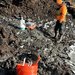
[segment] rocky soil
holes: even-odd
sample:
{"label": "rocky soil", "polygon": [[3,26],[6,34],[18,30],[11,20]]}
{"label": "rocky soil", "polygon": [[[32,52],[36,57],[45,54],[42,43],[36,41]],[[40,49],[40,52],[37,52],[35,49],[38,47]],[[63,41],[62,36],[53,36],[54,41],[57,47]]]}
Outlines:
{"label": "rocky soil", "polygon": [[[51,17],[49,5],[51,3],[47,0],[30,0],[2,0],[0,6],[0,75],[16,75],[16,65],[23,62],[24,57],[26,57],[26,54],[31,53],[33,54],[34,53],[41,56],[41,59],[38,65],[39,65],[38,75],[74,75],[75,68],[73,69],[74,64],[73,62],[71,66],[69,63],[70,61],[71,63],[71,57],[69,55],[70,52],[73,51],[70,47],[72,46],[70,45],[75,45],[75,26],[73,22],[69,18],[67,21],[66,26],[63,26],[63,29],[64,33],[62,41],[59,43],[55,43],[55,41],[51,38],[54,34],[54,33],[53,29],[55,24],[55,20]],[[27,29],[23,31],[19,29],[19,21],[18,16],[19,18],[19,13],[23,13],[21,14],[26,17],[25,18],[27,21],[30,17],[32,20],[33,21],[35,21],[37,25],[37,28],[33,30],[31,30]],[[40,19],[38,22],[38,17],[40,17]],[[18,1],[18,3],[16,2]]]}
{"label": "rocky soil", "polygon": [[[66,34],[64,35],[63,39],[60,43],[56,43],[50,38],[54,35],[53,30],[55,24],[55,20],[53,20],[49,22],[45,22],[45,24],[43,26],[39,27],[37,25],[37,28],[33,30],[31,30],[27,29],[23,31],[18,28],[17,25],[14,24],[13,26],[12,21],[9,21],[9,19],[6,21],[7,18],[4,19],[4,21],[1,17],[0,22],[0,67],[1,71],[0,73],[3,75],[9,75],[7,74],[11,75],[15,74],[16,75],[15,68],[16,70],[16,64],[24,62],[23,61],[23,60],[27,53],[33,53],[38,52],[38,53],[41,57],[41,59],[39,63],[39,68],[38,75],[67,75],[67,74],[69,75],[73,75],[72,70],[69,64],[66,63],[70,61],[70,58],[68,54],[71,50],[68,48],[75,43],[75,38],[73,32],[74,34],[74,28],[73,26],[75,25],[70,26],[70,22],[69,25],[68,23],[64,30],[66,30]],[[71,28],[72,30],[69,29],[69,26],[73,28]],[[16,23],[18,21],[17,19]],[[72,22],[71,23],[72,25]],[[49,27],[46,27],[47,26]]]}
{"label": "rocky soil", "polygon": [[46,18],[50,15],[51,17],[52,14],[50,12],[50,4],[51,6],[55,5],[51,3],[53,1],[45,0],[47,1],[43,0],[29,0],[31,1],[27,0],[1,0],[0,3],[0,7],[1,5],[0,9],[0,13],[3,15],[17,16],[21,13],[21,16],[22,14],[25,18],[25,16],[30,17],[34,19],[38,17],[42,18]]}

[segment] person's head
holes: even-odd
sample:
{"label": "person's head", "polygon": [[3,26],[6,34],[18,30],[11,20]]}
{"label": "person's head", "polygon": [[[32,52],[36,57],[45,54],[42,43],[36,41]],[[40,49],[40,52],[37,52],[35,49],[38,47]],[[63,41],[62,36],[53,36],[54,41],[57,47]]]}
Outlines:
{"label": "person's head", "polygon": [[63,1],[61,0],[52,0],[56,3],[58,4],[56,5],[61,5]]}

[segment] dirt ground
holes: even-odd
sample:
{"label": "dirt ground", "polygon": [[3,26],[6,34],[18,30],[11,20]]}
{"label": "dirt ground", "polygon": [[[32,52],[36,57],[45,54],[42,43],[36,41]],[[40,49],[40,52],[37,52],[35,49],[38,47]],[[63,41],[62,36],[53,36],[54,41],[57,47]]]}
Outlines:
{"label": "dirt ground", "polygon": [[[71,65],[68,65],[66,61],[69,61],[70,59],[67,52],[69,52],[69,46],[75,43],[75,32],[74,28],[75,26],[71,20],[68,20],[68,21],[65,28],[62,29],[65,30],[66,30],[66,34],[64,34],[63,40],[59,43],[55,43],[55,41],[51,38],[54,34],[54,33],[53,29],[55,24],[54,17],[50,15],[53,15],[51,14],[50,13],[50,6],[51,2],[48,0],[4,0],[0,2],[3,3],[0,6],[0,75],[16,75],[16,66],[18,63],[22,63],[24,58],[26,57],[30,60],[36,61],[35,60],[37,59],[37,55],[39,55],[40,55],[41,59],[38,65],[39,65],[38,75],[73,75],[73,72],[70,66]],[[22,13],[22,14],[27,21],[30,18],[37,23],[37,27],[36,29],[32,30],[27,29],[23,31],[19,29],[17,23],[19,20],[16,19],[18,18],[20,13]],[[40,21],[44,20],[43,21],[43,26],[38,27],[39,23],[38,24],[37,21],[38,17],[40,17]],[[29,53],[34,54],[36,55],[36,58],[31,57],[29,58],[27,54]],[[49,22],[47,29],[43,27]],[[15,22],[15,24],[12,23]],[[18,1],[18,3],[16,2]],[[9,21],[10,20],[12,21]]]}

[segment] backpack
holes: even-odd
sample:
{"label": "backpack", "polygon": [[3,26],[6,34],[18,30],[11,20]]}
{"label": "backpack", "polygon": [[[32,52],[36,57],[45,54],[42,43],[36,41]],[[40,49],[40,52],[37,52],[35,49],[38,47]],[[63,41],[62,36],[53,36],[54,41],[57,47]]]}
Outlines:
{"label": "backpack", "polygon": [[67,7],[68,13],[71,14],[72,18],[75,19],[75,8],[71,7],[72,6],[69,2],[65,2]]}

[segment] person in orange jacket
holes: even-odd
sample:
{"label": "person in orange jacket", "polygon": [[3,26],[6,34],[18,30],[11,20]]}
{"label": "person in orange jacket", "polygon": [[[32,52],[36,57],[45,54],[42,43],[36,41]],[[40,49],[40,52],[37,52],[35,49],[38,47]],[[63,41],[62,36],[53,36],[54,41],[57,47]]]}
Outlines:
{"label": "person in orange jacket", "polygon": [[59,40],[61,38],[62,32],[62,28],[63,22],[66,22],[67,9],[66,4],[61,0],[54,0],[54,1],[57,5],[59,8],[59,9],[56,15],[56,21],[57,19],[56,24],[54,29],[55,35],[53,38],[56,39],[58,29],[59,31]]}

